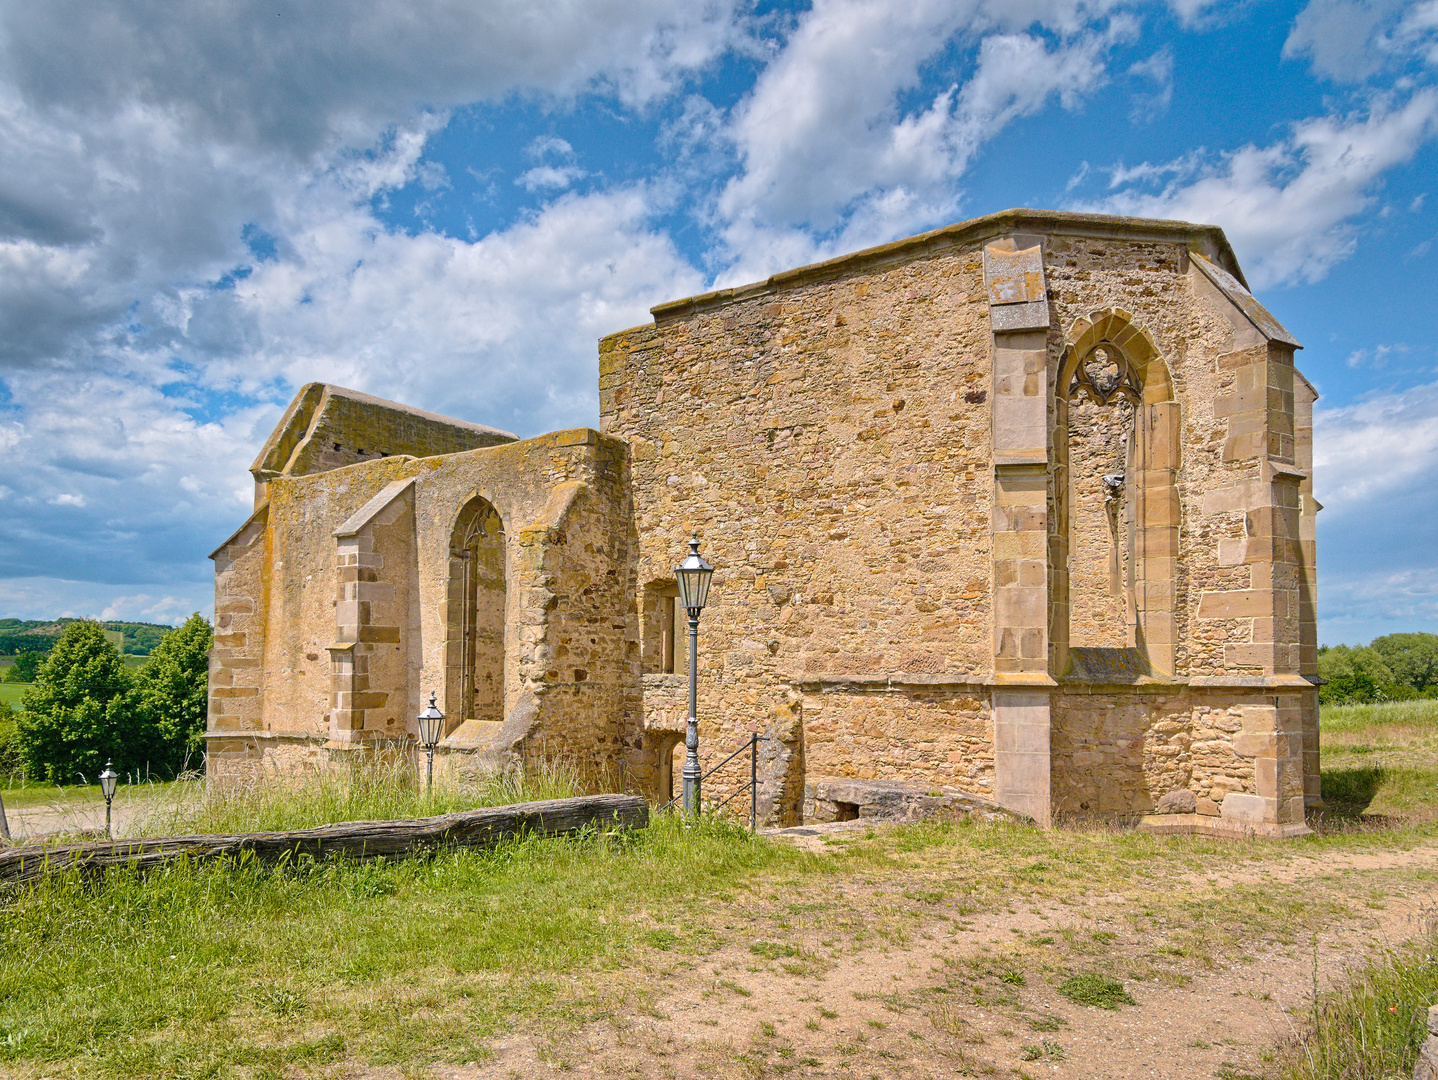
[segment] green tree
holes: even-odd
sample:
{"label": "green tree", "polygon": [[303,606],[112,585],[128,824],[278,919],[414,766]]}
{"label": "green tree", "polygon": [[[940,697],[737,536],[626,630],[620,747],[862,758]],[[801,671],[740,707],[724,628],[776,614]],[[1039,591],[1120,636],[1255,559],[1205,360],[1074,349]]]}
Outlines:
{"label": "green tree", "polygon": [[1438,692],[1438,635],[1427,633],[1395,633],[1376,638],[1371,645],[1392,671],[1395,681],[1412,688],[1417,694],[1430,695]]}
{"label": "green tree", "polygon": [[148,660],[137,673],[129,697],[129,711],[147,740],[147,759],[150,769],[173,776],[186,767],[198,765],[206,722],[208,691],[208,655],[213,643],[213,631],[208,621],[196,612],[181,626],[168,633],[153,649]]}
{"label": "green tree", "polygon": [[39,669],[45,659],[45,654],[37,652],[23,652],[16,655],[14,664],[6,671],[4,681],[14,683],[34,683]]}
{"label": "green tree", "polygon": [[30,774],[57,783],[73,783],[81,779],[93,780],[108,759],[121,769],[142,764],[143,740],[126,719],[124,705],[131,681],[119,653],[107,639],[98,623],[82,620],[68,624],[56,645],[37,672],[34,684],[22,696],[18,727],[21,750]]}
{"label": "green tree", "polygon": [[1346,644],[1320,650],[1318,660],[1319,675],[1328,682],[1320,688],[1320,702],[1328,704],[1367,703],[1392,699],[1396,696],[1404,696],[1395,685],[1394,675],[1379,652],[1370,646],[1351,647]]}

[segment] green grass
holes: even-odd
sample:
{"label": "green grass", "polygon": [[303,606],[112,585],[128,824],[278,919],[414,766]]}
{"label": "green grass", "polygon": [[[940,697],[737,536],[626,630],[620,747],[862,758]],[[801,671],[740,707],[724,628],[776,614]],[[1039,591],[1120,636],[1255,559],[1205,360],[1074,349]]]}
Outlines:
{"label": "green grass", "polygon": [[[667,815],[635,834],[515,842],[400,862],[177,865],[142,879],[119,871],[89,882],[60,876],[0,903],[0,1073],[55,1077],[342,1075],[368,1066],[422,1073],[429,1063],[485,1062],[492,1041],[521,1029],[543,1046],[564,1046],[583,1022],[628,1019],[657,1007],[666,988],[729,950],[742,964],[712,973],[726,1008],[744,1007],[742,971],[808,976],[866,949],[904,948],[953,931],[971,913],[1009,911],[1016,897],[1056,910],[1122,910],[1114,929],[1083,931],[1056,920],[1041,952],[945,958],[942,984],[894,1004],[961,1039],[961,1007],[1007,1009],[1020,1030],[1057,1031],[1064,1022],[1025,1009],[1023,994],[1072,974],[1059,990],[1073,1000],[1108,1008],[1147,997],[1142,989],[1267,949],[1295,947],[1335,920],[1357,918],[1379,882],[1341,874],[1300,882],[1216,883],[1207,875],[1294,859],[1432,841],[1438,818],[1417,812],[1387,826],[1286,841],[1161,837],[1120,830],[933,821],[865,833],[843,847],[812,855],[709,819],[687,829]],[[429,797],[399,767],[377,776],[231,789],[206,800],[202,782],[122,787],[120,797],[148,801],[138,827],[147,834],[289,828],[347,819],[399,817],[567,794],[575,782],[560,768],[527,777],[497,775],[479,787],[442,784]],[[1325,709],[1325,784],[1373,761],[1386,771],[1353,800],[1393,807],[1407,799],[1395,770],[1438,771],[1438,748],[1427,749],[1429,722],[1385,713],[1359,722]],[[1311,1057],[1341,1062],[1350,1042],[1419,1007],[1423,990],[1397,991],[1378,973],[1365,981],[1370,1001],[1342,1021],[1338,996],[1325,1003]],[[5,791],[7,803],[99,799],[97,790],[35,787]],[[1286,1074],[1293,1080],[1384,1074],[1332,1071]],[[1042,1040],[1031,1045],[1055,1061],[1060,1051]]]}
{"label": "green grass", "polygon": [[1400,726],[1427,730],[1433,734],[1438,734],[1438,699],[1422,699],[1411,701],[1361,705],[1323,706],[1321,710],[1320,727],[1324,735],[1350,734],[1390,726]]}
{"label": "green grass", "polygon": [[18,711],[22,694],[33,684],[25,683],[16,683],[0,682],[0,712],[5,706]]}
{"label": "green grass", "polygon": [[1094,973],[1082,973],[1066,979],[1058,988],[1059,993],[1078,1004],[1116,1010],[1123,1004],[1136,1005],[1136,1001],[1117,980]]}
{"label": "green grass", "polygon": [[1347,986],[1318,1000],[1309,1029],[1285,1047],[1281,1075],[1284,1080],[1349,1080],[1353,1078],[1411,1078],[1419,1049],[1426,1035],[1427,1006],[1438,1002],[1438,928],[1430,924],[1428,936],[1399,949],[1386,951],[1352,976]]}
{"label": "green grass", "polygon": [[1340,818],[1357,819],[1379,817],[1432,818],[1438,815],[1433,793],[1438,790],[1438,699],[1372,705],[1328,706],[1321,710],[1322,794],[1330,813]]}
{"label": "green grass", "polygon": [[640,833],[568,841],[526,839],[486,851],[463,850],[400,863],[304,864],[272,870],[254,864],[177,865],[144,878],[112,872],[97,884],[62,876],[19,895],[0,912],[0,1063],[42,1063],[49,1075],[273,1075],[347,1057],[414,1068],[429,1060],[461,1062],[486,1058],[486,1040],[521,1018],[574,1022],[603,1017],[614,1007],[601,982],[568,978],[574,969],[613,970],[625,965],[654,929],[654,912],[668,918],[755,874],[819,861],[713,820],[688,829],[665,816]]}

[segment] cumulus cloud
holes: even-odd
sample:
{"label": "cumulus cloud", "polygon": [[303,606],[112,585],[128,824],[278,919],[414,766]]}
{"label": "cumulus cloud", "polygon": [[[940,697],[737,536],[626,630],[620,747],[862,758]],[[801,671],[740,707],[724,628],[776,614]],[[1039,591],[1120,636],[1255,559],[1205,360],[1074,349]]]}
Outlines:
{"label": "cumulus cloud", "polygon": [[[557,104],[583,93],[606,95],[628,110],[642,109],[715,60],[748,32],[731,0],[548,0],[506,8],[434,2],[276,6],[238,0],[178,7],[141,0],[98,5],[58,2],[0,10],[0,331],[0,444],[11,461],[0,528],[0,566],[9,578],[69,598],[71,577],[111,590],[135,611],[179,596],[177,611],[202,606],[206,563],[175,569],[182,552],[199,561],[250,503],[245,465],[297,382],[324,377],[523,430],[594,421],[593,339],[698,278],[645,221],[650,193],[632,187],[586,203],[567,198],[473,244],[389,228],[375,207],[405,184],[433,194],[450,186],[447,171],[423,152],[455,106],[535,94]],[[553,193],[581,175],[566,142],[537,143],[528,187]]]}
{"label": "cumulus cloud", "polygon": [[[1355,245],[1354,219],[1374,205],[1374,189],[1386,172],[1409,159],[1438,132],[1438,92],[1428,88],[1414,93],[1402,107],[1389,108],[1378,100],[1364,116],[1323,116],[1298,123],[1287,138],[1264,147],[1251,145],[1212,156],[1192,154],[1172,162],[1114,172],[1120,190],[1102,200],[1080,204],[1079,208],[1222,225],[1255,286],[1320,280],[1336,262],[1350,255]],[[1143,184],[1172,175],[1160,191],[1143,190]]]}
{"label": "cumulus cloud", "polygon": [[281,7],[258,0],[231,0],[178,6],[153,0],[98,4],[77,0],[8,6],[2,53],[13,83],[35,108],[108,116],[119,102],[132,102],[173,116],[201,140],[290,155],[309,162],[341,145],[367,146],[375,133],[419,111],[499,98],[519,90],[561,96],[603,85],[628,104],[640,104],[667,92],[684,74],[712,62],[744,34],[733,4],[718,0],[540,0],[520,5],[453,4],[442,0],[381,0],[359,6],[330,0]]}
{"label": "cumulus cloud", "polygon": [[1438,382],[1401,392],[1375,395],[1343,408],[1320,409],[1315,416],[1315,482],[1320,500],[1332,517],[1367,514],[1380,500],[1391,501],[1392,494],[1421,487],[1425,494],[1438,468]]}
{"label": "cumulus cloud", "polygon": [[[898,7],[875,0],[820,0],[800,20],[781,54],[764,70],[748,97],[736,108],[725,133],[741,165],[718,197],[715,215],[736,261],[723,280],[755,276],[806,258],[880,241],[954,214],[958,206],[957,182],[981,145],[1018,118],[1034,113],[1055,99],[1069,109],[1104,82],[1106,50],[1133,32],[1133,23],[1120,16],[1104,16],[1104,6],[1067,3],[990,4],[980,0],[958,3],[927,0]],[[914,107],[904,108],[902,99],[919,85],[925,65],[954,45],[975,51],[971,74]]]}
{"label": "cumulus cloud", "polygon": [[367,210],[316,196],[331,215],[314,206],[300,216],[308,224],[289,233],[293,258],[260,266],[229,293],[209,296],[203,317],[252,325],[256,346],[227,364],[211,364],[209,376],[255,387],[274,379],[291,386],[319,378],[530,434],[554,427],[597,423],[595,340],[604,333],[643,321],[655,302],[703,289],[703,279],[678,253],[669,238],[648,224],[657,196],[646,186],[631,186],[583,196],[565,195],[511,228],[469,242],[431,233],[410,236],[378,228]]}
{"label": "cumulus cloud", "polygon": [[59,577],[0,577],[0,607],[8,616],[22,619],[89,618],[105,621],[137,621],[176,625],[196,611],[210,617],[213,613],[213,581],[185,582],[187,588],[172,594],[127,593],[104,584]]}
{"label": "cumulus cloud", "polygon": [[1438,621],[1438,556],[1431,538],[1438,533],[1438,504],[1432,497],[1432,478],[1438,468],[1438,382],[1369,396],[1351,405],[1316,410],[1314,438],[1316,495],[1324,507],[1319,516],[1320,611],[1324,642],[1361,641],[1402,626],[1432,625]]}
{"label": "cumulus cloud", "polygon": [[1314,71],[1338,82],[1360,82],[1386,69],[1412,62],[1438,66],[1438,0],[1409,4],[1399,0],[1312,0],[1297,16],[1282,51],[1285,58],[1308,57]]}

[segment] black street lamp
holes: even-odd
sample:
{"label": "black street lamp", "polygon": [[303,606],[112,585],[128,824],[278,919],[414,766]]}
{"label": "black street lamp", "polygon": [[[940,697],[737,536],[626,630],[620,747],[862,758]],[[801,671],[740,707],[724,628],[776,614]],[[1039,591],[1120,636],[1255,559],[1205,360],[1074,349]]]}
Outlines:
{"label": "black street lamp", "polygon": [[697,648],[699,615],[706,603],[713,568],[698,554],[699,541],[696,530],[689,542],[690,552],[674,572],[678,587],[680,603],[687,609],[689,645],[688,653],[689,695],[689,709],[686,736],[686,760],[683,769],[683,804],[686,815],[695,815],[699,812],[701,776],[698,760],[697,703]]}
{"label": "black street lamp", "polygon": [[426,794],[432,791],[434,748],[443,736],[444,714],[436,708],[436,694],[432,691],[428,707],[417,716],[419,741],[427,753],[427,771]]}
{"label": "black street lamp", "polygon": [[106,804],[106,832],[108,838],[113,838],[111,823],[111,808],[112,800],[116,790],[118,775],[113,769],[111,761],[107,761],[106,766],[98,778]]}

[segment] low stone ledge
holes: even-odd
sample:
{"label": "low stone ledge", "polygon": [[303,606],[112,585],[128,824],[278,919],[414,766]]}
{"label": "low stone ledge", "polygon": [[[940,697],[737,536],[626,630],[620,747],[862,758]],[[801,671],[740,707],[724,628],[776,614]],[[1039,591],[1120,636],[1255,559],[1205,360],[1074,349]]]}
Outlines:
{"label": "low stone ledge", "polygon": [[912,822],[939,815],[975,817],[987,821],[1001,820],[1033,824],[1028,816],[1001,806],[992,800],[968,793],[894,781],[865,780],[839,777],[820,777],[805,783],[804,823],[811,824],[851,820],[865,821]]}
{"label": "low stone ledge", "polygon": [[1197,835],[1238,839],[1257,837],[1270,838],[1291,838],[1312,835],[1313,830],[1303,823],[1278,824],[1245,822],[1200,814],[1156,814],[1143,816],[1136,827],[1138,831],[1161,835]]}

